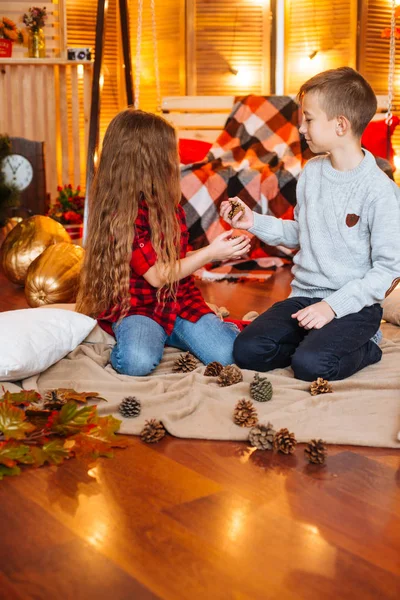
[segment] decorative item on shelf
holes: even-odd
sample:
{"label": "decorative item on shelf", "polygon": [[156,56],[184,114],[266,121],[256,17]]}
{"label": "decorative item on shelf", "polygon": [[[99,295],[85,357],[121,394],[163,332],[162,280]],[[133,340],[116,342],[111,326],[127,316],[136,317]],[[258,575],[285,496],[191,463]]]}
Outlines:
{"label": "decorative item on shelf", "polygon": [[156,443],[162,439],[166,435],[166,431],[161,421],[155,419],[151,419],[147,421],[146,420],[145,425],[140,434],[141,440],[147,443]]}
{"label": "decorative item on shelf", "polygon": [[262,450],[272,450],[274,441],[275,431],[272,424],[268,422],[268,424],[266,425],[258,423],[253,427],[250,430],[248,438],[251,445],[256,448]]}
{"label": "decorative item on shelf", "polygon": [[293,454],[297,443],[294,433],[290,432],[287,428],[282,428],[275,434],[273,444],[274,450],[280,452],[284,454]]}
{"label": "decorative item on shelf", "polygon": [[272,385],[270,381],[266,378],[261,376],[257,373],[256,373],[252,382],[250,385],[250,395],[252,399],[261,402],[266,402],[271,400],[273,392]]}
{"label": "decorative item on shelf", "polygon": [[80,246],[66,242],[61,242],[49,246],[31,263],[28,269],[25,282],[25,296],[30,307],[34,307],[59,303],[72,303],[76,301],[79,279],[84,256],[84,249]]}
{"label": "decorative item on shelf", "polygon": [[218,377],[217,382],[221,387],[229,386],[240,382],[244,379],[241,370],[237,366],[232,364],[233,365],[228,365],[223,368]]}
{"label": "decorative item on shelf", "polygon": [[48,215],[49,216],[63,225],[73,241],[78,244],[82,242],[83,228],[83,221],[85,197],[81,195],[81,189],[79,185],[75,190],[70,183],[62,187],[58,185],[58,196],[55,202],[49,210]]}
{"label": "decorative item on shelf", "polygon": [[257,412],[251,400],[247,400],[243,398],[238,401],[235,407],[234,412],[233,419],[236,424],[242,427],[253,427],[257,424],[258,420]]}
{"label": "decorative item on shelf", "polygon": [[196,368],[198,360],[188,352],[186,354],[182,354],[176,359],[172,368],[173,372],[183,372],[183,373],[192,371]]}
{"label": "decorative item on shelf", "polygon": [[67,48],[67,59],[70,61],[91,61],[91,57],[92,53],[90,48],[79,48],[73,47],[75,48]]}
{"label": "decorative item on shelf", "polygon": [[61,224],[48,217],[39,215],[36,215],[22,221],[13,228],[9,233],[3,243],[2,248],[1,264],[5,275],[12,282],[20,285],[24,285],[29,266],[48,246],[62,242],[72,242],[69,235]]}
{"label": "decorative item on shelf", "polygon": [[133,418],[139,416],[141,411],[141,405],[140,400],[133,396],[128,396],[123,399],[120,404],[118,408],[119,412],[123,417],[128,418]]}
{"label": "decorative item on shelf", "polygon": [[10,58],[12,55],[12,48],[14,43],[21,44],[26,44],[27,41],[25,32],[23,30],[19,30],[14,22],[10,19],[6,17],[2,17],[0,20],[0,58]]}
{"label": "decorative item on shelf", "polygon": [[23,21],[27,28],[29,34],[28,43],[28,53],[30,58],[45,58],[46,55],[45,40],[43,28],[47,19],[46,7],[41,8],[34,6],[28,9],[28,12],[23,15]]}
{"label": "decorative item on shelf", "polygon": [[317,440],[313,438],[307,445],[304,451],[306,457],[310,463],[317,464],[324,464],[326,459],[327,454],[327,450],[325,446],[325,442],[321,439]]}
{"label": "decorative item on shelf", "polygon": [[327,380],[326,380],[322,378],[317,378],[317,380],[313,381],[310,386],[310,391],[311,395],[315,395],[327,393],[332,393],[332,387]]}
{"label": "decorative item on shelf", "polygon": [[204,373],[205,376],[217,377],[221,372],[223,369],[223,365],[217,361],[213,361],[206,366]]}

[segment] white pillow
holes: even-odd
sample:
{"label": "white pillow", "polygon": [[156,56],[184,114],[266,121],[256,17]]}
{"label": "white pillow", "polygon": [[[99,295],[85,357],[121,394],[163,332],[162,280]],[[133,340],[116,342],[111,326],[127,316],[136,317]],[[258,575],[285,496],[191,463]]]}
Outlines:
{"label": "white pillow", "polygon": [[0,313],[0,381],[13,381],[23,379],[43,371],[72,351],[83,341],[96,324],[96,320],[84,315],[69,310],[55,309],[41,309],[31,308]]}
{"label": "white pillow", "polygon": [[[111,346],[115,345],[116,341],[114,337],[102,329],[97,323],[94,328],[83,342],[92,344],[101,343]],[[71,311],[75,311],[76,304],[74,303],[64,304],[61,303],[57,304],[42,305],[36,308],[56,308],[63,309]]]}

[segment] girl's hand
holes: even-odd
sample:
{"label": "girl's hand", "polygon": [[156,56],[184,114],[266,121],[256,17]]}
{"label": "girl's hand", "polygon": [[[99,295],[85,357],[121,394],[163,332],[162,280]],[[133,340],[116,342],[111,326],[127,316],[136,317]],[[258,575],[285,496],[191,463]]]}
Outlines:
{"label": "girl's hand", "polygon": [[[229,224],[234,228],[246,230],[250,228],[254,225],[254,221],[253,212],[250,208],[237,197],[235,197],[221,203],[220,212],[220,216]],[[228,216],[232,208],[230,200],[231,200],[240,205],[244,210],[244,212],[240,212],[231,219]]]}
{"label": "girl's hand", "polygon": [[308,330],[313,329],[320,329],[335,318],[335,313],[327,302],[321,301],[298,311],[290,316],[297,319],[300,326]]}
{"label": "girl's hand", "polygon": [[231,258],[235,258],[239,259],[250,251],[250,240],[247,236],[243,235],[233,238],[232,237],[232,230],[226,231],[216,237],[207,248],[210,256],[210,260],[225,260]]}

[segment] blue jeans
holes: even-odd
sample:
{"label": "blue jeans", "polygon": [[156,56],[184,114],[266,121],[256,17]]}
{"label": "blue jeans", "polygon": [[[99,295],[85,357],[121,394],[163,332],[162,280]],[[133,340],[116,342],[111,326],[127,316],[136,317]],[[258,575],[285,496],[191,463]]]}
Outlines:
{"label": "blue jeans", "polygon": [[320,329],[307,330],[299,326],[297,320],[290,315],[305,307],[319,302],[321,298],[292,297],[275,304],[246,327],[237,338],[234,345],[234,358],[239,367],[261,371],[266,371],[291,365],[296,378],[310,382],[320,377],[331,381],[347,378],[363,368],[380,360],[383,353],[378,345],[369,339],[379,330],[382,314],[382,308],[378,303],[364,308],[360,311],[340,318],[336,318]]}
{"label": "blue jeans", "polygon": [[118,373],[134,376],[144,376],[150,373],[161,361],[165,345],[173,346],[184,351],[189,351],[205,364],[216,361],[224,365],[233,364],[233,345],[239,329],[234,324],[221,321],[213,312],[201,317],[196,323],[177,317],[173,331],[169,337],[161,326],[149,317],[138,315],[127,316],[118,324],[113,325],[116,342],[111,354],[111,364]]}

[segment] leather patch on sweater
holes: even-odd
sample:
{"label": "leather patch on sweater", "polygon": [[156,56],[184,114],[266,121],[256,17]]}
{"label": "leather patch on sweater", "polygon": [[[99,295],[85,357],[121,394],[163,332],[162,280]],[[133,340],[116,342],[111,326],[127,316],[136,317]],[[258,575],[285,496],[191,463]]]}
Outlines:
{"label": "leather patch on sweater", "polygon": [[354,214],[347,214],[346,219],[346,225],[349,227],[354,227],[358,222],[360,217],[358,215]]}
{"label": "leather patch on sweater", "polygon": [[389,289],[386,291],[385,298],[399,285],[400,281],[400,277],[394,279]]}

